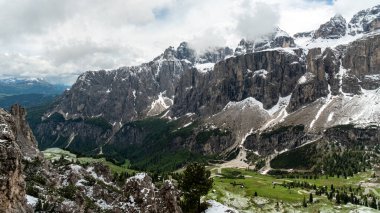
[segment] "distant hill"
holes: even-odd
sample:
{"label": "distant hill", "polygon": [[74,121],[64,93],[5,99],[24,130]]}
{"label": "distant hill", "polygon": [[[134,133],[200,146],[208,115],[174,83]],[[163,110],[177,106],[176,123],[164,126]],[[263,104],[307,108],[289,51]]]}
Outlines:
{"label": "distant hill", "polygon": [[47,94],[54,95],[61,94],[68,86],[63,85],[59,84],[52,84],[48,82],[43,79],[38,78],[24,79],[12,78],[9,78],[5,79],[0,79],[0,94],[3,95],[9,95],[32,94]]}
{"label": "distant hill", "polygon": [[18,95],[6,95],[0,96],[0,107],[8,110],[13,104],[18,104],[24,107],[28,108],[42,105],[53,102],[56,98],[59,95],[47,94],[22,94]]}

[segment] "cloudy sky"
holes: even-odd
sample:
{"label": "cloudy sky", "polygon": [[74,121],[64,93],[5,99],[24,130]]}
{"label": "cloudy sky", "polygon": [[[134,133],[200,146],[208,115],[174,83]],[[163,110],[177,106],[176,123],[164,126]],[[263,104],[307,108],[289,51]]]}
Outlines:
{"label": "cloudy sky", "polygon": [[359,10],[374,6],[379,0],[243,0],[106,0],[0,0],[0,78],[17,77],[42,77],[52,82],[69,84],[73,83],[79,74],[87,70],[111,69],[123,66],[136,65],[149,60],[160,54],[167,46],[176,46],[182,41],[189,41],[192,46],[200,51],[212,46],[226,46],[235,47],[241,38],[252,38],[277,26],[291,34],[302,31],[311,31],[331,18],[334,14],[339,13],[348,19]]}

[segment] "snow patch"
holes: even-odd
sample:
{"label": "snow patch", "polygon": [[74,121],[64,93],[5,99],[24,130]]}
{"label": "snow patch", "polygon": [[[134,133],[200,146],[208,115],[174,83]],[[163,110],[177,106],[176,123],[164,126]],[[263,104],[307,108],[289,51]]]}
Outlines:
{"label": "snow patch", "polygon": [[322,113],[330,103],[331,103],[332,99],[329,95],[328,97],[324,99],[324,103],[318,111],[316,115],[315,114],[315,118],[311,121],[309,128],[309,129],[313,128],[313,127],[315,123],[319,118]]}
{"label": "snow patch", "polygon": [[82,170],[82,167],[78,165],[74,164],[71,164],[69,165],[71,170],[76,173],[79,173],[80,170]]}
{"label": "snow patch", "polygon": [[286,107],[289,103],[290,102],[291,94],[285,97],[280,97],[279,100],[276,105],[275,105],[271,108],[268,110],[267,111],[271,116],[273,115],[280,110],[286,108]]}
{"label": "snow patch", "polygon": [[328,117],[327,119],[327,123],[328,122],[332,121],[334,114],[334,112],[331,112]]}
{"label": "snow patch", "polygon": [[372,75],[366,75],[365,74],[364,79],[372,80],[376,80],[376,81],[380,80],[380,74],[374,74]]}
{"label": "snow patch", "polygon": [[202,72],[206,72],[211,71],[214,67],[215,63],[205,63],[201,64],[197,63],[199,64],[195,64],[195,67],[198,71]]}
{"label": "snow patch", "polygon": [[136,175],[130,178],[131,179],[140,180],[144,180],[144,178],[148,175],[145,173],[137,173]]}
{"label": "snow patch", "polygon": [[39,199],[35,197],[30,195],[26,195],[27,203],[28,204],[32,206],[35,206],[37,204],[38,200]]}
{"label": "snow patch", "polygon": [[254,73],[253,77],[257,76],[261,77],[265,79],[267,78],[268,71],[264,69],[262,69],[254,71]]}
{"label": "snow patch", "polygon": [[314,74],[313,74],[309,72],[306,73],[302,76],[300,78],[297,82],[299,84],[301,84],[299,85],[305,84],[309,82],[314,78]]}
{"label": "snow patch", "polygon": [[205,213],[222,213],[226,212],[233,213],[238,213],[238,211],[236,210],[226,206],[214,200],[208,200],[207,203],[211,205],[208,209],[206,209]]}
{"label": "snow patch", "polygon": [[184,128],[189,126],[194,122],[191,122],[187,123],[185,125],[184,124],[182,128]]}
{"label": "snow patch", "polygon": [[150,110],[148,111],[148,115],[154,116],[152,115],[157,115],[169,108],[173,103],[173,100],[169,98],[163,96],[163,95],[166,91],[159,93],[158,98],[151,103]]}
{"label": "snow patch", "polygon": [[97,199],[96,203],[100,208],[105,209],[111,209],[114,207],[110,205],[109,205],[102,199],[98,200]]}
{"label": "snow patch", "polygon": [[354,36],[348,35],[349,34],[337,39],[326,39],[320,38],[314,39],[310,36],[311,37],[307,37],[295,38],[295,43],[299,45],[301,47],[305,49],[311,49],[316,48],[318,47],[322,49],[322,53],[326,48],[333,48],[338,46],[341,45],[347,44],[356,40],[364,36],[362,35],[364,34],[358,34]]}
{"label": "snow patch", "polygon": [[235,108],[236,107],[241,109],[242,110],[246,108],[251,108],[249,107],[257,106],[262,109],[263,109],[263,104],[259,101],[252,97],[249,97],[241,101],[235,102],[231,101],[224,107],[223,111],[225,111],[231,108]]}

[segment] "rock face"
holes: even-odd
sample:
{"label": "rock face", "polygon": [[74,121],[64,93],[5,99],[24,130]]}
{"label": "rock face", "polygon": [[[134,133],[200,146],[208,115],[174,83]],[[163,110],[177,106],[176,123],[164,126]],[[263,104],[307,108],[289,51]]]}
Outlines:
{"label": "rock face", "polygon": [[0,212],[26,212],[25,183],[23,178],[21,160],[22,156],[20,151],[15,141],[0,139],[0,169],[1,179],[0,184],[1,188],[0,193]]}
{"label": "rock face", "polygon": [[37,148],[37,142],[34,136],[32,131],[29,126],[26,120],[26,110],[22,107],[21,106],[16,104],[12,106],[10,112],[14,119],[14,130],[16,138],[17,144],[19,145],[24,157],[30,158],[32,159],[36,157],[42,157],[41,153],[40,152]]}
{"label": "rock face", "polygon": [[[265,109],[269,109],[276,105],[280,97],[289,96],[297,81],[306,71],[305,66],[302,61],[302,52],[297,50],[288,52],[279,50],[280,51],[265,51],[239,56],[222,61],[216,64],[212,72],[205,74],[198,74],[195,70],[191,70],[182,78],[176,91],[176,96],[172,110],[176,116],[182,115],[188,112],[193,112],[202,115],[208,115],[213,114],[223,109],[229,101],[240,101],[249,97],[253,97],[262,103]],[[197,79],[192,81],[189,79]]]}
{"label": "rock face", "polygon": [[340,15],[336,15],[329,20],[329,21],[322,25],[321,25],[319,29],[314,32],[314,34],[313,38],[315,39],[319,38],[328,39],[336,39],[346,35],[346,20]]}
{"label": "rock face", "polygon": [[[347,70],[346,74],[348,79],[354,79],[354,81],[350,81],[349,88],[356,88],[360,86],[364,89],[372,89],[377,88],[378,82],[378,78],[380,73],[379,69],[380,63],[380,36],[370,36],[366,39],[363,39],[355,41],[349,45],[344,56],[342,60],[342,66]],[[361,93],[359,89],[356,89],[355,94]]]}
{"label": "rock face", "polygon": [[[324,57],[321,52],[320,48],[309,50],[307,57],[307,73],[299,79],[298,83],[293,92],[290,101],[289,105],[287,109],[291,112],[296,110],[305,105],[313,102],[319,98],[327,96],[330,91],[328,91],[328,82],[326,76],[328,72],[326,68],[327,61],[332,59],[329,57]],[[335,74],[333,69],[332,71],[333,73],[331,75]]]}
{"label": "rock face", "polygon": [[23,157],[20,148],[16,141],[16,137],[17,133],[13,131],[16,129],[14,125],[16,119],[10,114],[1,109],[0,110],[0,177],[0,212],[9,212],[13,213],[24,212],[29,212],[26,205],[25,192],[25,182],[23,176],[22,166],[21,161]]}

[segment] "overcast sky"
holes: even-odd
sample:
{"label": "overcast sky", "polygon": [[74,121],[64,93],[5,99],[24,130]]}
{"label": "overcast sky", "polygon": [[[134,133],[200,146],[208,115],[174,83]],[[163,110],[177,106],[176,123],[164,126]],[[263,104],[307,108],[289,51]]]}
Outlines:
{"label": "overcast sky", "polygon": [[375,6],[378,0],[232,0],[10,0],[0,0],[0,77],[42,77],[52,82],[70,84],[74,82],[79,74],[88,70],[111,69],[122,66],[135,65],[151,60],[169,46],[177,46],[182,41],[189,41],[192,46],[200,51],[212,46],[228,46],[235,48],[240,38],[252,38],[277,26],[291,34],[315,29],[335,14],[339,13],[349,20],[353,14],[359,10]]}

